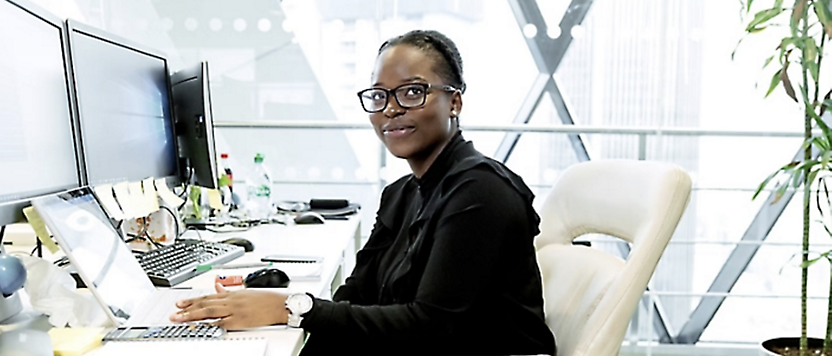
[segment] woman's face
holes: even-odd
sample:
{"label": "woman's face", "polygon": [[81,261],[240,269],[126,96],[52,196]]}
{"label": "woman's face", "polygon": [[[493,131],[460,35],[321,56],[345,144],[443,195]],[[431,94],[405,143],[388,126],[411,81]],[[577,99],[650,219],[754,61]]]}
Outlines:
{"label": "woman's face", "polygon": [[373,83],[372,87],[392,90],[404,84],[418,83],[429,84],[435,86],[428,89],[424,105],[406,109],[401,107],[393,95],[388,95],[387,107],[382,111],[370,114],[370,119],[377,135],[394,156],[407,159],[412,168],[424,164],[429,165],[456,132],[456,123],[450,116],[456,116],[461,108],[461,96],[456,92],[442,91],[441,86],[447,84],[432,69],[434,61],[417,48],[409,45],[396,45],[385,50],[378,56],[372,78]]}

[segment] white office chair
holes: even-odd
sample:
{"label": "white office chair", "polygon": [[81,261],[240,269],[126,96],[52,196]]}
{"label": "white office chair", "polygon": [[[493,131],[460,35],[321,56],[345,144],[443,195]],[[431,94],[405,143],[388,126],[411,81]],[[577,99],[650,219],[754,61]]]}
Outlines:
{"label": "white office chair", "polygon": [[[535,241],[544,287],[544,304],[546,321],[556,338],[559,356],[608,356],[617,355],[636,306],[643,294],[650,278],[688,203],[691,189],[691,180],[688,174],[677,166],[661,162],[626,160],[603,160],[578,163],[565,170],[548,195],[541,210],[541,232]],[[592,247],[573,245],[571,241],[580,236],[595,233],[617,237],[631,243],[631,250],[626,261]]]}

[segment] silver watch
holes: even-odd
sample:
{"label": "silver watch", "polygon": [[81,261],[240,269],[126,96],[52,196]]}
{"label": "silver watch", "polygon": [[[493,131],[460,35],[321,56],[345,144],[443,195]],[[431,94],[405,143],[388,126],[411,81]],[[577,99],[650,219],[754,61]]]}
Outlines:
{"label": "silver watch", "polygon": [[300,327],[301,322],[304,314],[308,313],[312,309],[314,302],[311,296],[305,293],[297,293],[289,296],[286,300],[286,307],[289,311],[288,326],[293,327]]}

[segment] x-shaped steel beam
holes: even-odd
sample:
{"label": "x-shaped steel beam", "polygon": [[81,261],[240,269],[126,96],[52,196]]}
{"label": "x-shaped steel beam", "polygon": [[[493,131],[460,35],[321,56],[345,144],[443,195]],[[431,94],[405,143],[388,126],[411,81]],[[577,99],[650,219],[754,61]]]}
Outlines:
{"label": "x-shaped steel beam", "polygon": [[[573,39],[570,29],[582,23],[594,0],[572,0],[565,12],[559,24],[561,35],[554,39],[547,36],[547,25],[535,0],[508,0],[521,30],[529,23],[537,28],[537,35],[526,39],[526,43],[540,72],[537,77],[514,119],[514,123],[528,123],[543,97],[547,94],[564,125],[574,125],[571,112],[553,76],[564,57]],[[655,312],[654,327],[661,342],[672,342],[672,334],[668,329],[665,313],[657,298],[653,307]],[[521,133],[507,133],[494,155],[495,159],[506,162],[520,138]],[[590,157],[580,134],[569,134],[570,142],[579,161],[589,161]],[[625,258],[629,252],[629,246],[623,242],[620,251]]]}

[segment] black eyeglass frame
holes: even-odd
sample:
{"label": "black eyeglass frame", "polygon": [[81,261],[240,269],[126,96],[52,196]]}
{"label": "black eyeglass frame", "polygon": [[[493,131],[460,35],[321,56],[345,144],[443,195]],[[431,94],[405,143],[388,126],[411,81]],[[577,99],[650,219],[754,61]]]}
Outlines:
{"label": "black eyeglass frame", "polygon": [[[426,83],[407,83],[392,89],[378,88],[370,88],[359,91],[357,94],[363,110],[368,113],[376,113],[384,110],[388,107],[390,96],[394,97],[398,105],[403,108],[406,109],[421,107],[425,105],[429,89],[437,89],[452,93],[460,90],[450,85],[437,85]],[[396,93],[399,89],[410,86],[414,86],[415,85],[423,88],[424,94],[420,103],[413,105],[403,105]],[[385,92],[385,104],[379,109],[374,111],[368,110],[364,104],[364,100],[362,100],[362,95],[367,92],[377,90]]]}

